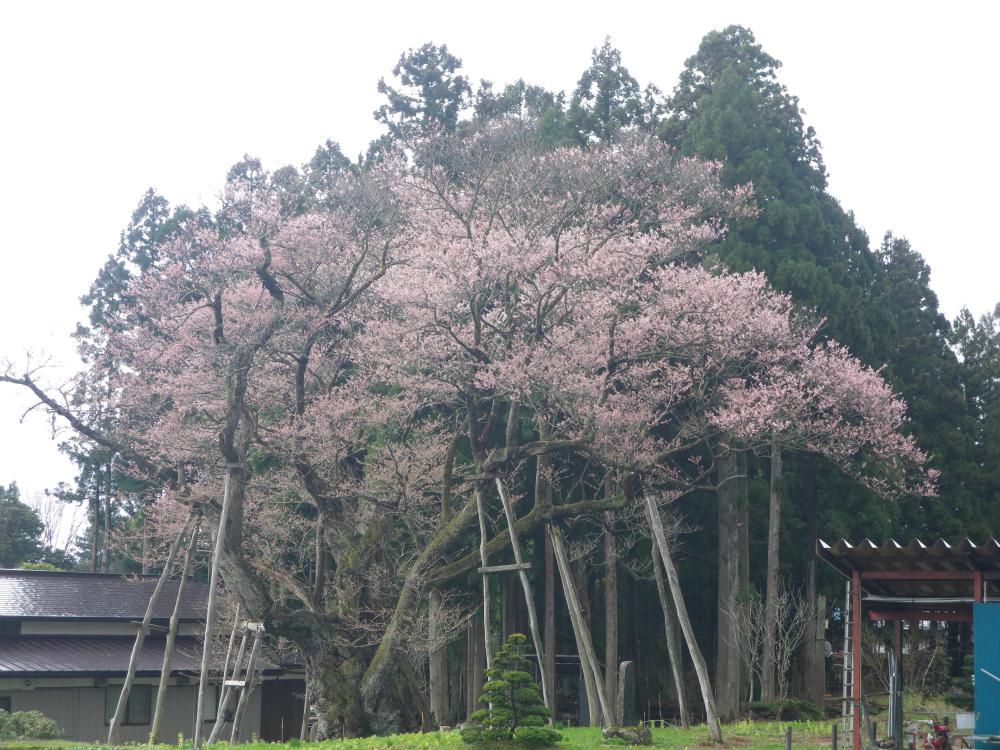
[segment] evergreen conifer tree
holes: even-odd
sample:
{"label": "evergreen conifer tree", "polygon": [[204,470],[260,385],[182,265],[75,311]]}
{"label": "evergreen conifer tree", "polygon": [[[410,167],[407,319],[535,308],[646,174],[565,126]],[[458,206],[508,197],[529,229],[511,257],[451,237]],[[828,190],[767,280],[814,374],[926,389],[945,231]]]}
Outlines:
{"label": "evergreen conifer tree", "polygon": [[560,733],[544,725],[550,713],[543,703],[539,689],[530,672],[531,664],[525,656],[526,636],[516,633],[509,636],[506,642],[495,654],[492,667],[486,670],[487,681],[483,688],[481,701],[490,707],[474,712],[471,717],[477,724],[462,731],[462,739],[468,743],[504,741],[536,746],[549,746],[562,739]]}

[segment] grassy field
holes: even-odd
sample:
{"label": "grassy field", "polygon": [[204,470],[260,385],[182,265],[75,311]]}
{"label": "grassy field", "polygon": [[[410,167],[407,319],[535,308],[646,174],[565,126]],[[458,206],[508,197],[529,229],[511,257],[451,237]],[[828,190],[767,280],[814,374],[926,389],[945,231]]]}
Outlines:
{"label": "grassy field", "polygon": [[[807,750],[830,747],[831,721],[821,722],[744,722],[728,725],[724,729],[725,747],[758,750],[783,750],[785,729],[792,727],[793,748]],[[457,732],[435,733],[411,734],[309,743],[251,743],[232,746],[232,750],[460,750],[471,747],[463,744]],[[653,730],[653,746],[665,750],[691,750],[714,747],[709,741],[705,727],[695,727],[687,730],[672,727]],[[564,740],[557,746],[561,750],[606,750],[626,747],[621,744],[604,742],[599,729],[587,728],[562,729]],[[39,741],[20,740],[0,742],[3,750],[109,750],[104,746],[62,741],[43,740]],[[132,745],[133,750],[177,750],[178,745]],[[213,748],[231,750],[226,743],[217,743]]]}

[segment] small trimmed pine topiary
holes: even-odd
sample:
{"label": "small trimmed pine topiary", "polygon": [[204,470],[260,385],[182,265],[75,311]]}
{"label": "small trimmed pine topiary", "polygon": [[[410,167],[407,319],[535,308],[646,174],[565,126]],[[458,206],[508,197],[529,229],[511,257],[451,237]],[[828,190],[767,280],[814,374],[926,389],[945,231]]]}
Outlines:
{"label": "small trimmed pine topiary", "polygon": [[486,670],[487,681],[484,686],[481,702],[489,704],[489,708],[476,711],[470,717],[475,724],[463,730],[461,736],[466,743],[484,743],[507,742],[536,746],[550,746],[562,739],[561,733],[544,725],[550,714],[544,705],[540,692],[530,673],[531,663],[525,656],[526,638],[521,634],[512,634],[494,656],[492,668]]}

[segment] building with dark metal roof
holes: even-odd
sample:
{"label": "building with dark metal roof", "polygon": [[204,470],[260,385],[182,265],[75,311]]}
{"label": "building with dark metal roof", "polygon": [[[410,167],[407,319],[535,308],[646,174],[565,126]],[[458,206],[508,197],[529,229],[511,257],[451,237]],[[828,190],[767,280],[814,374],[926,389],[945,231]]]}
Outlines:
{"label": "building with dark metal roof", "polygon": [[[117,621],[142,620],[159,576],[126,576],[110,574],[0,569],[0,619],[37,620],[59,619]],[[207,596],[207,584],[189,580],[180,612],[181,622],[196,622],[203,620]],[[169,621],[177,596],[178,580],[170,580],[165,583],[153,613],[153,621]]]}
{"label": "building with dark metal roof", "polygon": [[[0,674],[7,678],[34,678],[91,676],[118,677],[126,674],[135,638],[125,637],[29,636],[6,638],[0,643]],[[176,676],[182,674],[197,675],[200,665],[200,642],[194,638],[180,638],[175,645],[171,675]],[[158,677],[163,663],[165,639],[151,638],[145,642],[139,658],[136,673],[137,677]]]}
{"label": "building with dark metal roof", "polygon": [[[67,738],[82,741],[104,741],[125,676],[136,637],[158,577],[0,569],[0,709],[11,711],[38,710],[56,721]],[[170,671],[160,738],[167,741],[193,734],[208,585],[188,579],[180,605],[178,633]],[[245,732],[265,739],[282,740],[298,735],[302,714],[302,671],[288,671],[265,659],[257,675],[242,724]],[[166,581],[153,611],[152,624],[139,655],[136,677],[119,737],[122,742],[147,742],[153,705],[163,661],[167,626],[176,603],[179,581]],[[216,720],[221,661],[209,676],[205,714],[208,732]]]}

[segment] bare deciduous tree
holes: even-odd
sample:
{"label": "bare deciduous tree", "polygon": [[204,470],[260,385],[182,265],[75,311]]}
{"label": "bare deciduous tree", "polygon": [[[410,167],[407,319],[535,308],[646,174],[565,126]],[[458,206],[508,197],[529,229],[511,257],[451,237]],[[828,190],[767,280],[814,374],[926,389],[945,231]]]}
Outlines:
{"label": "bare deciduous tree", "polygon": [[750,591],[743,595],[733,597],[729,609],[729,614],[733,621],[737,640],[735,646],[739,651],[741,660],[749,675],[747,701],[752,702],[755,697],[755,684],[763,684],[764,679],[763,664],[763,649],[766,630],[764,614],[765,603],[755,587],[751,587]]}
{"label": "bare deciduous tree", "polygon": [[787,699],[790,668],[792,656],[801,644],[814,618],[813,614],[814,606],[811,602],[806,602],[799,590],[789,588],[786,584],[779,587],[775,602],[776,614],[773,647],[775,658],[777,697],[781,705]]}

